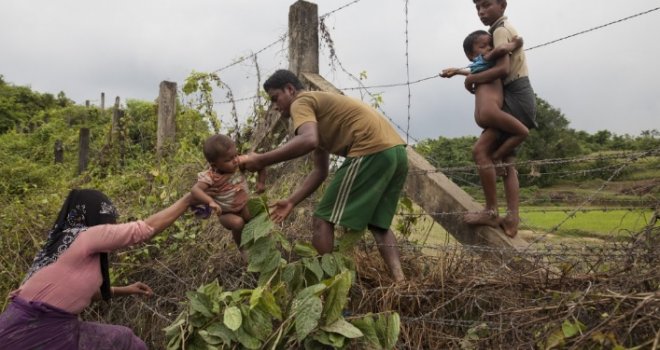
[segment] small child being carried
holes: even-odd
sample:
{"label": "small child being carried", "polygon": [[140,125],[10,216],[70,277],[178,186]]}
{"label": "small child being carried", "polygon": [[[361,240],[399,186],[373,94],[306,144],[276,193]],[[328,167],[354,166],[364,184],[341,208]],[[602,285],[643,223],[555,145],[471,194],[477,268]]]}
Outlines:
{"label": "small child being carried", "polygon": [[[252,217],[247,206],[249,196],[247,180],[242,172],[242,165],[249,155],[238,155],[235,143],[228,136],[217,134],[206,139],[203,146],[203,153],[209,164],[209,168],[202,172],[198,173],[197,181],[191,190],[193,197],[207,204],[192,208],[200,217],[208,217],[213,211],[218,215],[221,225],[231,231],[233,239],[240,249],[242,231],[244,226]],[[262,193],[265,189],[265,169],[258,172],[255,192]],[[206,193],[209,191],[216,194],[212,196]]]}
{"label": "small child being carried", "polygon": [[[485,130],[491,128],[506,132],[511,136],[492,153],[492,160],[498,172],[505,171],[500,165],[503,158],[509,154],[521,143],[525,140],[529,132],[528,128],[512,115],[503,111],[503,87],[501,79],[497,79],[488,83],[478,84],[474,92],[475,96],[475,120],[478,126]],[[515,37],[513,41],[493,48],[492,37],[489,33],[483,30],[477,30],[466,37],[463,44],[465,54],[472,63],[465,68],[452,68],[444,69],[440,75],[441,77],[450,78],[456,75],[466,75],[478,73],[493,67],[498,58],[508,54],[524,45],[521,37]]]}

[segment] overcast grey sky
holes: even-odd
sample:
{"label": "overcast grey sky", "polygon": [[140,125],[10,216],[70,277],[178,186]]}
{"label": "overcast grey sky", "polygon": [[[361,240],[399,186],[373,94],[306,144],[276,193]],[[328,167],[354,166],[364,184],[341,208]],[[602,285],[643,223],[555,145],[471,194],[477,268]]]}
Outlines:
{"label": "overcast grey sky", "polygon": [[[101,92],[105,92],[107,105],[116,97],[155,100],[160,80],[182,81],[193,71],[213,71],[265,47],[287,31],[288,9],[294,0],[113,0],[1,0],[0,5],[0,73],[11,83],[30,86],[39,92],[64,92],[78,103],[89,100],[98,105]],[[660,51],[655,35],[660,28],[660,10],[527,52],[532,83],[538,95],[563,112],[574,129],[591,132],[606,129],[618,134],[638,135],[641,130],[660,129],[660,70],[655,67]],[[367,73],[366,86],[406,82],[404,0],[361,0],[329,16],[326,20],[340,61],[351,74]],[[482,27],[471,0],[408,0],[409,61],[410,81],[436,75],[443,67],[467,65],[461,44],[466,34]],[[660,0],[552,0],[509,0],[507,14],[524,38],[527,48],[638,13],[660,7]],[[476,135],[480,132],[473,119],[473,96],[464,90],[461,77],[450,79],[433,78],[411,86],[410,135],[415,139]],[[236,98],[255,96],[257,83],[254,63],[249,60],[219,72],[221,78],[233,88]],[[404,129],[408,128],[408,89],[404,87],[375,89],[371,92],[382,93],[384,112]],[[286,44],[278,43],[257,56],[262,79],[276,69],[288,67]],[[330,69],[327,48],[321,51],[321,74],[338,87],[356,87],[343,71]],[[348,0],[317,0],[320,16],[352,1]],[[227,105],[218,105],[218,111],[225,121],[229,121]],[[238,112],[247,115],[250,102],[238,102]],[[347,94],[359,97],[359,91],[350,90]]]}

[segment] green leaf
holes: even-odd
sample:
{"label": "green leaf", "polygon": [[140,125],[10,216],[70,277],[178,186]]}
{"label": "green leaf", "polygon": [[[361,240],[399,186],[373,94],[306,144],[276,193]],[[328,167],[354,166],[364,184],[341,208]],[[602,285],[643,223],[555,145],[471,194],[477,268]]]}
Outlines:
{"label": "green leaf", "polygon": [[208,333],[210,335],[221,338],[226,345],[231,345],[232,341],[236,340],[234,333],[226,326],[220,322],[215,322],[205,329]]}
{"label": "green leaf", "polygon": [[245,348],[250,349],[260,349],[262,344],[262,342],[256,338],[248,334],[243,328],[239,328],[236,333],[237,338],[238,340]]}
{"label": "green leaf", "polygon": [[333,282],[329,288],[325,302],[323,313],[324,317],[324,323],[328,325],[333,323],[341,318],[343,310],[348,301],[348,293],[350,290],[352,282],[350,271],[344,271],[335,277]]}
{"label": "green leaf", "polygon": [[265,290],[262,295],[259,305],[261,307],[268,313],[272,316],[278,320],[282,320],[282,313],[281,309],[277,303],[273,294],[269,290]]}
{"label": "green leaf", "polygon": [[175,321],[171,324],[165,328],[163,329],[168,337],[173,335],[176,334],[180,334],[181,332],[181,327],[185,322],[185,318],[184,313],[181,313]]}
{"label": "green leaf", "polygon": [[223,342],[222,338],[211,335],[205,330],[199,330],[198,333],[201,338],[208,344],[213,345],[217,345],[223,343]]}
{"label": "green leaf", "polygon": [[545,345],[542,349],[548,350],[556,348],[563,345],[565,342],[565,338],[562,330],[557,330],[551,334],[550,335],[546,340]]}
{"label": "green leaf", "polygon": [[241,246],[245,246],[253,241],[257,241],[259,238],[267,236],[271,230],[274,224],[269,218],[267,213],[264,212],[251,219],[245,226],[241,235]]}
{"label": "green leaf", "polygon": [[319,282],[323,277],[323,270],[317,258],[313,257],[315,258],[306,258],[302,259],[303,266],[314,274]]}
{"label": "green leaf", "polygon": [[269,315],[262,311],[258,308],[251,310],[247,310],[247,316],[244,320],[243,327],[246,331],[248,333],[260,340],[265,341],[269,337],[272,332],[273,326]]}
{"label": "green leaf", "polygon": [[251,310],[252,309],[258,305],[261,299],[264,289],[264,287],[260,286],[253,290],[249,302]]}
{"label": "green leaf", "polygon": [[250,214],[253,218],[263,213],[267,214],[268,210],[267,209],[267,205],[268,201],[266,196],[262,194],[262,196],[250,198],[247,203],[247,207]]}
{"label": "green leaf", "polygon": [[381,346],[375,327],[375,323],[373,318],[370,313],[363,317],[363,318],[351,320],[351,323],[359,329],[364,335],[363,339],[373,347],[381,350]]}
{"label": "green leaf", "polygon": [[563,324],[562,325],[562,332],[565,338],[570,338],[574,336],[583,330],[584,330],[584,325],[578,321],[574,323],[572,323],[568,320],[564,320]]}
{"label": "green leaf", "polygon": [[304,243],[296,242],[294,246],[294,253],[299,256],[304,258],[307,257],[314,257],[318,255],[318,253],[314,247],[309,243]]}
{"label": "green leaf", "polygon": [[363,235],[365,231],[363,230],[361,231],[349,230],[343,234],[338,240],[338,251],[344,253],[349,251],[353,249],[356,244],[361,240]]}
{"label": "green leaf", "polygon": [[331,254],[324,254],[321,259],[321,265],[323,270],[327,275],[331,277],[336,275],[338,271],[338,266],[336,261],[333,255]]}
{"label": "green leaf", "polygon": [[379,314],[375,322],[375,329],[381,344],[384,349],[391,349],[395,347],[397,342],[400,329],[400,322],[399,315],[394,312],[388,315],[383,314]]}
{"label": "green leaf", "polygon": [[190,302],[190,307],[193,311],[198,312],[202,314],[207,317],[213,317],[213,313],[211,312],[212,308],[212,304],[208,296],[204,294],[198,292],[192,291],[188,291],[186,294]]}
{"label": "green leaf", "polygon": [[242,321],[242,316],[241,312],[239,308],[235,306],[229,306],[225,311],[223,320],[225,325],[230,329],[235,331],[241,327]]}
{"label": "green leaf", "polygon": [[292,307],[294,312],[296,313],[295,322],[295,326],[297,338],[300,341],[306,338],[308,334],[316,328],[320,319],[323,306],[320,298],[316,296],[312,296],[303,300],[302,302],[295,300]]}
{"label": "green leaf", "polygon": [[266,265],[267,265],[272,261],[275,254],[279,254],[279,252],[276,248],[273,241],[267,237],[263,237],[255,242],[253,246],[248,249],[249,254],[249,258],[248,271],[253,272],[263,272]]}
{"label": "green leaf", "polygon": [[360,329],[356,327],[342,318],[340,318],[333,323],[327,326],[321,327],[322,330],[333,333],[336,333],[348,338],[352,339],[357,338],[364,336]]}
{"label": "green leaf", "polygon": [[295,299],[301,301],[310,297],[318,294],[327,288],[326,284],[320,283],[308,287],[302,290],[296,295]]}

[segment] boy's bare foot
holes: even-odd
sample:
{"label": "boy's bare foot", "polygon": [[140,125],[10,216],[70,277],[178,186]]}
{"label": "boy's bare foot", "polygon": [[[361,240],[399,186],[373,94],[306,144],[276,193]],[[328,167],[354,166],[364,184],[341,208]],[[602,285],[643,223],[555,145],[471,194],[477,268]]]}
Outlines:
{"label": "boy's bare foot", "polygon": [[519,222],[519,218],[511,216],[512,215],[507,215],[507,216],[503,218],[499,221],[499,225],[502,230],[503,230],[505,234],[511,238],[513,238],[517,235]]}
{"label": "boy's bare foot", "polygon": [[464,214],[463,219],[464,222],[470,225],[485,225],[493,227],[497,227],[501,224],[497,214],[494,210],[485,210],[480,212],[471,212]]}

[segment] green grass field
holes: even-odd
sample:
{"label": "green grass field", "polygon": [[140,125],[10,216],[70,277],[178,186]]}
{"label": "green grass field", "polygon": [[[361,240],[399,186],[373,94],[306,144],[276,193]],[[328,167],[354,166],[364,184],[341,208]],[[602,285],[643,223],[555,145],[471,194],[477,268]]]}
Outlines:
{"label": "green grass field", "polygon": [[[653,212],[645,209],[631,210],[584,211],[584,212],[579,211],[573,216],[568,218],[574,208],[566,208],[566,212],[557,211],[558,208],[554,207],[548,212],[541,212],[543,208],[533,207],[521,208],[521,219],[522,223],[521,228],[535,230],[548,231],[560,225],[556,230],[556,235],[565,236],[606,237],[619,236],[626,236],[640,231],[647,226]],[[524,211],[530,209],[534,211],[528,212]]]}
{"label": "green grass field", "polygon": [[[648,224],[653,212],[647,209],[631,210],[587,211],[577,213],[572,217],[567,219],[574,207],[568,208],[564,211],[558,211],[557,207],[547,208],[549,212],[543,212],[543,207],[523,207],[521,211],[521,223],[520,230],[528,230],[535,234],[545,233],[560,225],[553,234],[546,237],[551,240],[557,239],[608,238],[625,237],[643,230]],[[427,254],[432,254],[433,246],[452,244],[456,242],[439,224],[435,223],[427,216],[415,225],[409,238],[413,242],[429,247]]]}

